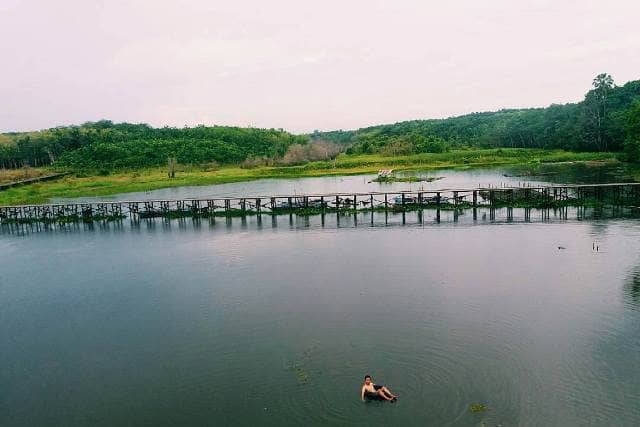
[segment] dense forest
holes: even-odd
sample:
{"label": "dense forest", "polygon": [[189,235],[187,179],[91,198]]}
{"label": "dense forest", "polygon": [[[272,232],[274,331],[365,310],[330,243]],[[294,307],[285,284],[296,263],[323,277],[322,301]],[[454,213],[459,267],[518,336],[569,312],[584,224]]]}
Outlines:
{"label": "dense forest", "polygon": [[444,119],[421,120],[407,121],[389,125],[374,126],[351,131],[314,132],[311,136],[312,140],[324,140],[347,145],[349,153],[380,153],[390,155],[399,155],[423,152],[441,152],[453,147],[465,146],[484,147],[505,147],[563,149],[577,151],[626,151],[629,160],[640,161],[640,81],[632,81],[617,87],[609,74],[600,74],[593,81],[593,86],[582,101],[574,104],[554,105],[544,108],[516,109],[477,113]]}
{"label": "dense forest", "polygon": [[624,151],[627,160],[640,161],[640,80],[616,86],[609,74],[600,74],[593,81],[593,86],[580,103],[550,106],[546,108],[516,109],[477,113],[444,119],[416,120],[349,131],[315,132],[310,135],[294,135],[282,130],[228,127],[221,126],[182,128],[154,128],[145,124],[113,123],[107,120],[32,132],[0,134],[0,168],[53,165],[69,169],[110,169],[147,167],[164,165],[170,157],[183,164],[224,163],[242,163],[248,167],[266,164],[298,164],[307,161],[335,157],[340,150],[336,145],[353,154],[376,153],[393,156],[425,152],[440,152],[459,147],[508,147],[562,149],[577,151]]}
{"label": "dense forest", "polygon": [[61,167],[98,169],[131,168],[165,165],[169,157],[175,157],[179,163],[198,164],[213,162],[222,163],[238,163],[250,158],[283,158],[291,145],[306,144],[309,137],[293,135],[281,130],[214,126],[210,127],[201,126],[190,128],[154,128],[144,124],[113,123],[105,120],[76,126],[62,127],[27,133],[6,133],[0,135],[0,167],[11,168],[25,166],[40,166],[54,164]]}

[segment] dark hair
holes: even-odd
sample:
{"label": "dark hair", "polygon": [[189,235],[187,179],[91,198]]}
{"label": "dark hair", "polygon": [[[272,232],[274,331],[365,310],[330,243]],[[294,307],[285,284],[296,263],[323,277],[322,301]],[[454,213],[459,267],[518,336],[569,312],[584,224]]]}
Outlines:
{"label": "dark hair", "polygon": [[369,375],[365,375],[364,380],[368,379],[367,378],[371,379],[371,376]]}

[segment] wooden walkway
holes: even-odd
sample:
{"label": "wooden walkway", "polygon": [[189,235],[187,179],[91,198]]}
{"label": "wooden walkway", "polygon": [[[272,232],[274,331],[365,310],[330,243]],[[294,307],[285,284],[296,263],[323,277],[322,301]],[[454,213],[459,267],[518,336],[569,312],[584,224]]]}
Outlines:
{"label": "wooden walkway", "polygon": [[553,207],[610,205],[619,206],[640,206],[640,183],[611,183],[607,184],[536,186],[520,187],[449,188],[413,191],[288,195],[170,200],[119,201],[10,206],[0,206],[0,223],[61,222],[121,219],[128,216],[136,219],[159,217],[172,218],[191,217],[295,214],[302,215],[324,214],[329,212],[366,211],[402,211],[432,209],[438,210],[476,208],[484,206],[500,207],[547,208]]}

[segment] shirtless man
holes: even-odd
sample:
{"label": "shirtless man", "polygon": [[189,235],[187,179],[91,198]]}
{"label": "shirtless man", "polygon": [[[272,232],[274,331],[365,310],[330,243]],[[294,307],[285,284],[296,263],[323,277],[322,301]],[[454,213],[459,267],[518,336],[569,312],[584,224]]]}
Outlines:
{"label": "shirtless man", "polygon": [[366,394],[370,394],[379,396],[385,400],[390,401],[396,400],[397,396],[391,393],[385,386],[381,385],[377,385],[373,383],[370,375],[366,375],[364,378],[364,383],[361,390],[361,398],[364,402]]}

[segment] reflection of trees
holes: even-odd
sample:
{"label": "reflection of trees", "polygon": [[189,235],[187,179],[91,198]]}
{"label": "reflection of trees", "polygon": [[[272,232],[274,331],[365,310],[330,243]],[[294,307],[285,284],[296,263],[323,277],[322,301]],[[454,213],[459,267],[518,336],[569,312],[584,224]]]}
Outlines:
{"label": "reflection of trees", "polygon": [[636,307],[640,307],[640,266],[639,266],[632,270],[625,284],[624,288],[625,296],[630,304]]}
{"label": "reflection of trees", "polygon": [[595,238],[600,239],[604,238],[607,232],[608,227],[608,223],[604,221],[599,221],[601,222],[592,222],[590,225],[591,233]]}
{"label": "reflection of trees", "polygon": [[610,182],[620,182],[633,180],[634,172],[634,166],[593,162],[595,163],[574,163],[570,164],[562,163],[556,164],[552,163],[548,163],[520,165],[505,168],[506,175],[512,177],[521,177],[527,180],[572,184],[592,184]]}

